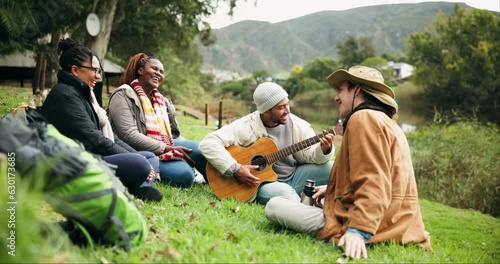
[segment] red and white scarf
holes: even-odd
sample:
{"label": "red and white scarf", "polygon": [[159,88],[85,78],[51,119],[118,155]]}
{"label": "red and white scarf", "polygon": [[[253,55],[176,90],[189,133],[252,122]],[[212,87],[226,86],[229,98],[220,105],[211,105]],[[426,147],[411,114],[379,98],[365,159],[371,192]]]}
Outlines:
{"label": "red and white scarf", "polygon": [[[165,103],[163,97],[157,89],[154,89],[151,93],[153,104],[145,93],[138,80],[136,79],[130,84],[138,96],[142,106],[145,115],[146,125],[146,134],[147,136],[157,140],[163,142],[169,146],[174,146],[174,144],[171,132],[171,128]],[[162,154],[158,156],[160,160],[184,160],[184,154],[176,150],[174,150]]]}

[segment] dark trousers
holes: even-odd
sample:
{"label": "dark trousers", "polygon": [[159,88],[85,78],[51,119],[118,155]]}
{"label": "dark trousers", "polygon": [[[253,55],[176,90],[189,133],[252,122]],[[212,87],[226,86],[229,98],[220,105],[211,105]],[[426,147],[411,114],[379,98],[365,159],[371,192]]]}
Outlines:
{"label": "dark trousers", "polygon": [[104,161],[117,166],[116,175],[126,188],[131,189],[136,189],[142,186],[151,186],[154,180],[146,181],[147,178],[150,173],[151,167],[154,169],[155,175],[159,170],[159,160],[153,153],[145,151],[140,151],[136,153],[124,153],[111,155],[102,157]]}

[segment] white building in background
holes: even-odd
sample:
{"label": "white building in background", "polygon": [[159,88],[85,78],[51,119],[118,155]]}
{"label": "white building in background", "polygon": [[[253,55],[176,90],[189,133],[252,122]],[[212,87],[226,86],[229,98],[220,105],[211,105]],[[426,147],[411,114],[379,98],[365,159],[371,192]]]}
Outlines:
{"label": "white building in background", "polygon": [[214,82],[217,83],[234,80],[237,81],[241,80],[245,77],[239,73],[225,70],[221,70],[210,68],[203,68],[202,71],[204,73],[209,73],[214,75]]}
{"label": "white building in background", "polygon": [[398,80],[402,80],[406,79],[412,75],[414,70],[414,68],[412,65],[402,62],[404,63],[398,63],[390,62],[388,63],[392,70],[392,74],[394,78]]}

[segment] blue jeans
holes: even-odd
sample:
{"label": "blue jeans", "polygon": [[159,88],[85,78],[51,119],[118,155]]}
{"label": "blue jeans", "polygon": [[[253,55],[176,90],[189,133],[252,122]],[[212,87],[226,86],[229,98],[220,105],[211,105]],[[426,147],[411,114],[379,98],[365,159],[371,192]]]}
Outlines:
{"label": "blue jeans", "polygon": [[[160,176],[162,180],[167,182],[174,186],[179,187],[191,187],[194,181],[195,175],[193,168],[189,166],[188,162],[176,160],[169,160],[165,161],[160,161]],[[195,169],[201,173],[201,174],[206,175],[206,166],[207,162],[205,158],[198,149],[199,142],[194,141],[182,140],[174,140],[174,145],[179,146],[183,146],[192,150],[191,152],[187,153],[192,160],[196,162]]]}
{"label": "blue jeans", "polygon": [[154,179],[150,181],[145,181],[150,173],[151,167],[152,166],[156,173],[159,168],[159,160],[153,153],[145,151],[141,151],[136,153],[122,153],[102,157],[103,160],[109,163],[117,166],[115,173],[126,188],[131,189],[135,189],[144,186],[152,186]]}
{"label": "blue jeans", "polygon": [[317,186],[323,185],[327,184],[331,169],[333,165],[333,161],[330,161],[323,164],[303,164],[298,166],[292,178],[286,182],[278,182],[278,181],[262,184],[258,189],[256,199],[257,203],[266,204],[272,197],[279,196],[283,196],[291,198],[289,199],[300,201],[300,195],[302,192],[307,179],[314,180]]}

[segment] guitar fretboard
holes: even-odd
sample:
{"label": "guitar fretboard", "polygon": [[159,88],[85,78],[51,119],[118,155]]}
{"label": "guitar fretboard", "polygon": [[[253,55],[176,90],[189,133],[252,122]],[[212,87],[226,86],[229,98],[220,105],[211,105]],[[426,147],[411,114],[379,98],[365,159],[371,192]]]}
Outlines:
{"label": "guitar fretboard", "polygon": [[265,161],[266,160],[267,164],[272,164],[281,159],[287,156],[304,149],[315,144],[319,142],[322,137],[329,133],[333,133],[335,136],[335,132],[333,128],[332,130],[322,133],[319,134],[313,137],[309,138],[297,143],[274,152],[264,156]]}

